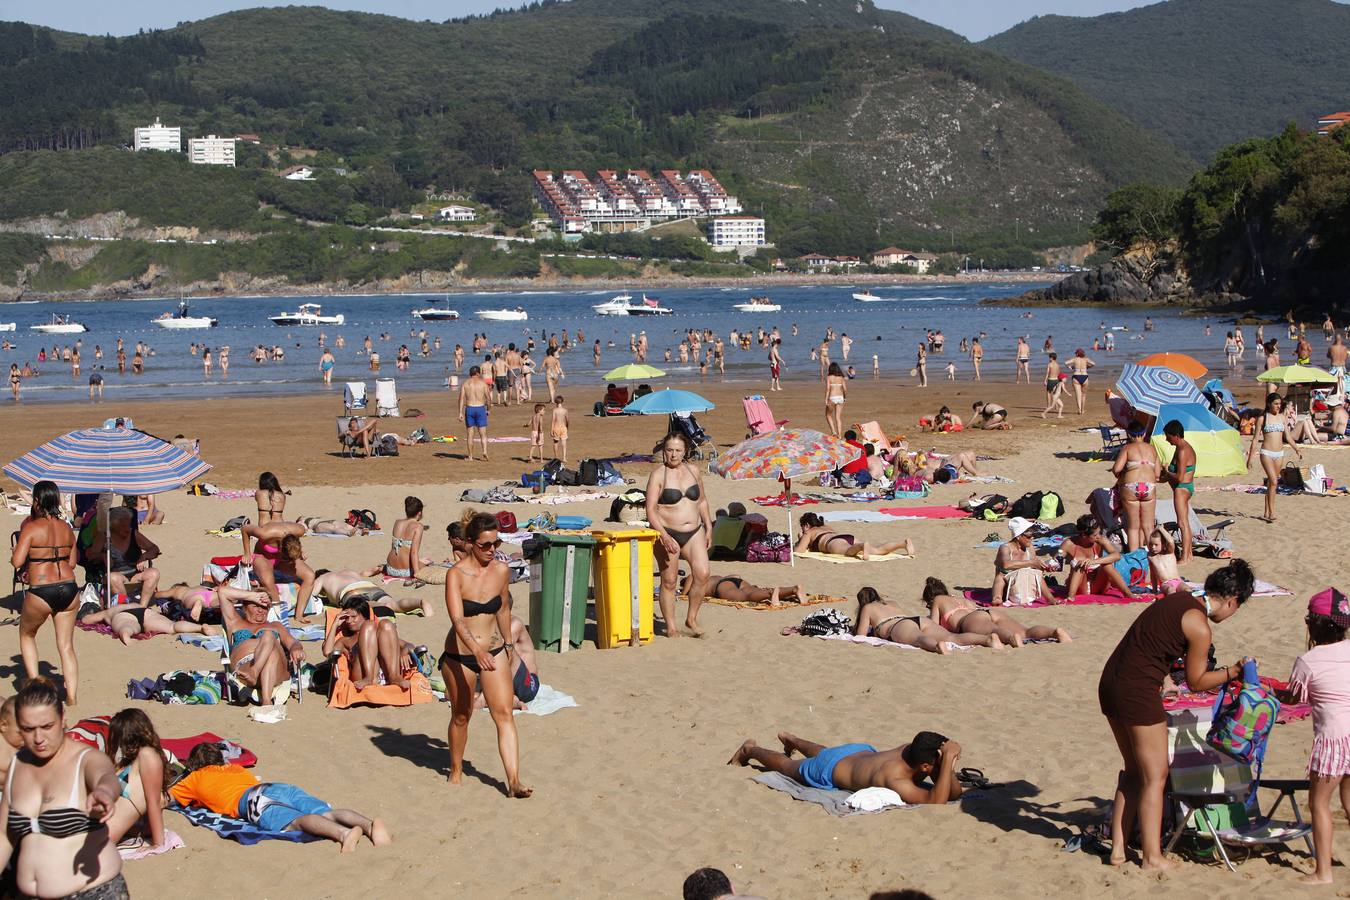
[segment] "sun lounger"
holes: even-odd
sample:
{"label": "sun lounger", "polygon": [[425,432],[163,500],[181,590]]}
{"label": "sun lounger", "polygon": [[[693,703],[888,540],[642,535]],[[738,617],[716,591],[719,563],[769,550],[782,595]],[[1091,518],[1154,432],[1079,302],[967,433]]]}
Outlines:
{"label": "sun lounger", "polygon": [[865,423],[855,424],[854,428],[858,432],[860,443],[871,443],[877,451],[888,453],[893,449],[879,423],[875,420]]}
{"label": "sun lounger", "polygon": [[380,416],[399,417],[400,413],[395,382],[391,377],[386,379],[376,379],[375,384],[376,414]]}
{"label": "sun lounger", "polygon": [[367,419],[363,416],[344,416],[336,417],[336,433],[342,449],[341,455],[345,457],[354,457],[361,448],[360,440],[348,434],[348,424],[351,419],[356,419],[359,427],[364,427]]}
{"label": "sun lounger", "polygon": [[776,420],[766,399],[761,395],[744,396],[743,406],[747,422],[748,432],[747,437],[753,437],[771,432],[787,424],[789,420]]}
{"label": "sun lounger", "polygon": [[365,382],[347,382],[344,387],[344,416],[357,411],[366,411],[368,402]]}

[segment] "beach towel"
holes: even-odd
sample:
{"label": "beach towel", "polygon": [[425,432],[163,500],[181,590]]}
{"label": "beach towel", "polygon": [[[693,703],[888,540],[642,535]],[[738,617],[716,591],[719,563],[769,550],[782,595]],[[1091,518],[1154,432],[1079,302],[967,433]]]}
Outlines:
{"label": "beach towel", "polygon": [[849,603],[848,599],[822,594],[810,594],[800,601],[782,601],[776,606],[769,605],[767,601],[760,602],[746,601],[733,601],[720,598],[710,597],[705,598],[706,603],[734,608],[755,610],[759,611],[793,609],[797,608],[831,603],[843,605]]}
{"label": "beach towel", "polygon": [[[905,650],[923,650],[915,645],[899,643],[876,637],[847,634],[832,634],[830,635],[812,635],[823,640],[841,641],[878,647],[890,647]],[[961,645],[950,642],[945,642],[949,650],[960,651],[968,651],[974,647]]]}
{"label": "beach towel", "polygon": [[256,489],[244,489],[242,490],[220,490],[210,496],[223,500],[231,500],[249,498],[253,498],[256,494]]}
{"label": "beach towel", "polygon": [[[236,742],[222,738],[210,731],[186,738],[160,738],[161,747],[174,760],[186,760],[197,745],[208,742],[219,744],[226,763],[232,763],[245,767],[253,767],[258,760],[254,753]],[[95,716],[80,720],[68,729],[67,737],[103,752],[107,750],[110,716]]]}
{"label": "beach towel", "polygon": [[488,438],[488,443],[514,443],[529,442],[529,436],[497,436]]}
{"label": "beach towel", "polygon": [[827,511],[819,514],[824,522],[855,522],[890,523],[916,517],[897,516],[877,510],[847,510],[845,511]]}
{"label": "beach towel", "polygon": [[578,708],[579,705],[572,696],[563,693],[546,684],[541,684],[538,692],[534,698],[526,704],[524,710],[514,710],[515,714],[528,714],[536,716],[547,716],[566,708]]}
{"label": "beach towel", "polygon": [[[189,633],[176,635],[177,640],[188,645],[199,647],[213,653],[220,654],[225,650],[225,640],[223,635],[215,635],[211,636]],[[322,623],[312,622],[305,626],[286,625],[288,632],[298,640],[305,641],[321,641],[324,636],[324,627]]]}
{"label": "beach towel", "polygon": [[811,559],[829,563],[844,564],[913,559],[914,557],[900,553],[894,553],[870,556],[867,560],[831,554],[826,554],[813,551],[797,551],[793,554],[799,559]]}
{"label": "beach towel", "polygon": [[[349,660],[347,654],[337,655],[332,665],[332,685],[329,692],[328,707],[344,709],[356,704],[367,704],[375,706],[407,706],[435,702],[426,674],[414,668],[407,676],[409,687],[403,688],[390,684],[372,684],[360,690],[356,687],[349,674]],[[339,611],[331,608],[325,610],[326,626],[330,628]]]}
{"label": "beach towel", "polygon": [[[1292,596],[1293,592],[1286,588],[1257,579],[1254,583],[1252,597]],[[1190,591],[1199,591],[1203,589],[1203,585],[1198,582],[1186,582]]]}
{"label": "beach towel", "polygon": [[[824,789],[808,787],[778,772],[766,772],[755,776],[752,780],[774,790],[783,792],[798,800],[819,805],[832,815],[842,817],[903,809],[914,809],[918,805],[905,803],[895,792],[885,788],[867,788],[857,792]],[[963,796],[973,798],[972,793]]]}
{"label": "beach towel", "polygon": [[[1164,709],[1168,711],[1197,708],[1209,709],[1213,707],[1219,693],[1215,690],[1206,692],[1184,691],[1163,697]],[[1311,704],[1306,702],[1282,704],[1275,720],[1278,725],[1308,717],[1311,713]],[[1288,684],[1266,676],[1261,676],[1260,681],[1269,691],[1278,692],[1287,690]]]}
{"label": "beach towel", "polygon": [[899,507],[881,508],[879,512],[903,519],[949,519],[970,518],[970,512],[954,506],[920,506],[918,507]]}
{"label": "beach towel", "polygon": [[175,831],[165,828],[164,833],[164,844],[157,846],[152,845],[141,838],[130,839],[118,845],[119,856],[124,860],[139,860],[163,854],[187,846],[182,838]]}
{"label": "beach towel", "polygon": [[191,824],[212,830],[221,838],[235,841],[245,846],[256,844],[264,840],[286,840],[299,843],[323,839],[300,831],[268,831],[240,819],[221,815],[199,807],[185,807],[173,802],[167,808],[184,816]]}

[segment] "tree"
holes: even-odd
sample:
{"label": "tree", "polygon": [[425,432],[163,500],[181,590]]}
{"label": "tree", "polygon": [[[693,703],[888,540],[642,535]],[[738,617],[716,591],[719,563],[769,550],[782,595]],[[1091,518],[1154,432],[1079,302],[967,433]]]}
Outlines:
{"label": "tree", "polygon": [[1115,191],[1108,196],[1091,229],[1091,236],[1097,243],[1121,252],[1137,244],[1161,244],[1176,237],[1179,223],[1178,209],[1182,194],[1180,189],[1145,183],[1135,183]]}

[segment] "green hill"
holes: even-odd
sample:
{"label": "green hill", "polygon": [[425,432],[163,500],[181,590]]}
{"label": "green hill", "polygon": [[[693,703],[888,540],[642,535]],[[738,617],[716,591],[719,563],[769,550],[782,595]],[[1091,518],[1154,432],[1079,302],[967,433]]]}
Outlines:
{"label": "green hill", "polygon": [[1330,0],[1171,0],[1127,11],[1088,18],[1043,15],[984,41],[983,47],[1068,79],[1139,123],[1159,133],[1203,163],[1220,148],[1243,139],[1273,135],[1291,120],[1308,129],[1320,115],[1350,107],[1350,84],[1344,68],[1350,56],[1350,6]]}
{"label": "green hill", "polygon": [[[711,167],[750,208],[769,217],[770,237],[786,250],[859,254],[891,242],[954,250],[1016,243],[1038,246],[1080,239],[1108,190],[1142,177],[1179,184],[1194,166],[1171,146],[1067,82],[972,45],[952,33],[862,0],[583,0],[545,1],[522,10],[435,24],[374,15],[298,7],[246,10],[126,39],[82,38],[16,24],[0,27],[0,151],[29,150],[0,161],[0,174],[22,178],[23,192],[0,206],[3,218],[137,206],[148,222],[219,228],[213,210],[228,208],[232,227],[247,218],[220,195],[235,186],[247,201],[317,220],[364,224],[430,187],[463,191],[501,210],[507,225],[524,224],[530,213],[528,172],[534,168]],[[34,152],[126,143],[133,127],[157,115],[192,134],[257,132],[267,144],[318,150],[316,165],[352,172],[308,186],[278,185],[256,153],[237,177],[158,164],[176,193],[203,186],[203,202],[149,203],[131,198],[147,164],[103,153],[92,163],[66,153],[24,162]],[[97,169],[99,189],[77,196],[81,174]],[[266,231],[266,215],[249,224]]]}

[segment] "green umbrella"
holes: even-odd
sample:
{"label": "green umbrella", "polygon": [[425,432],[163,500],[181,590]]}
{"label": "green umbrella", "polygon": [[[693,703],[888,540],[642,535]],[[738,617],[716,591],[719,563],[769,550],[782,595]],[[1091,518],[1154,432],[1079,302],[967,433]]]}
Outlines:
{"label": "green umbrella", "polygon": [[607,381],[638,380],[663,377],[666,372],[644,364],[627,364],[618,367],[605,374],[602,378]]}
{"label": "green umbrella", "polygon": [[1296,384],[1335,384],[1337,380],[1336,376],[1316,367],[1299,365],[1295,364],[1277,367],[1269,370],[1258,376],[1257,381],[1267,383]]}

